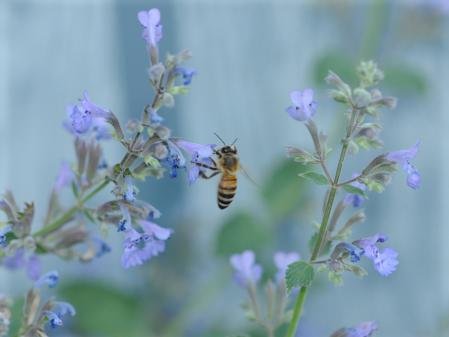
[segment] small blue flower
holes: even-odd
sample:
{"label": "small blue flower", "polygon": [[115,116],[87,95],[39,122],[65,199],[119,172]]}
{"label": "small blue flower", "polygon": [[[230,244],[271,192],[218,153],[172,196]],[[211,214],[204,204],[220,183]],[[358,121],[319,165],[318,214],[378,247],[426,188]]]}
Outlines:
{"label": "small blue flower", "polygon": [[399,264],[398,259],[398,253],[391,248],[387,248],[382,251],[381,252],[377,246],[378,243],[383,243],[387,241],[387,237],[381,234],[377,234],[370,237],[365,238],[354,241],[353,244],[361,248],[365,251],[365,256],[373,261],[374,268],[378,271],[377,272],[383,276],[387,276],[394,272]]}
{"label": "small blue flower", "polygon": [[312,89],[305,89],[303,92],[299,91],[292,91],[290,94],[290,98],[293,104],[286,109],[286,110],[293,119],[300,121],[306,121],[310,119],[316,113],[317,103],[313,99],[314,94]]}
{"label": "small blue flower", "polygon": [[334,250],[331,256],[335,258],[339,256],[344,252],[350,253],[349,254],[351,263],[356,263],[360,261],[361,257],[365,252],[366,251],[362,248],[353,244],[352,244],[345,242],[340,242],[334,249]]}
{"label": "small blue flower", "polygon": [[152,125],[158,125],[163,122],[164,118],[159,115],[156,110],[152,109],[150,111],[150,121]]}
{"label": "small blue flower", "polygon": [[172,178],[176,178],[177,176],[177,170],[180,169],[184,169],[185,167],[186,161],[182,153],[178,147],[177,145],[170,141],[167,141],[168,149],[168,153],[167,157],[162,160],[162,164],[169,170],[170,177]]}
{"label": "small blue flower", "polygon": [[52,311],[46,311],[42,314],[48,319],[49,325],[50,323],[51,328],[55,329],[54,328],[62,326],[63,324],[62,318],[67,315],[73,316],[77,313],[76,312],[75,308],[70,304],[66,302],[54,302],[53,306]]}
{"label": "small blue flower", "polygon": [[121,204],[119,205],[120,209],[123,216],[123,218],[119,221],[117,231],[120,232],[126,231],[130,228],[131,224],[131,218],[129,210],[125,205]]}
{"label": "small blue flower", "polygon": [[0,229],[0,247],[5,247],[7,244],[7,239],[6,235],[12,231],[11,225],[10,227],[9,225]]}
{"label": "small blue flower", "polygon": [[81,99],[79,104],[75,105],[68,105],[67,110],[68,120],[64,122],[64,126],[72,133],[77,136],[88,134],[91,130],[95,131],[97,139],[105,139],[110,138],[110,136],[105,119],[109,118],[110,112],[91,102],[86,91],[85,90],[83,99]]}
{"label": "small blue flower", "polygon": [[294,252],[287,253],[283,252],[276,252],[274,256],[274,261],[276,266],[278,270],[276,274],[276,282],[279,283],[283,282],[287,270],[289,265],[295,262],[300,260],[300,256],[298,253]]}
{"label": "small blue flower", "polygon": [[133,203],[136,199],[136,188],[133,184],[133,180],[131,176],[127,176],[124,180],[124,188],[123,199],[128,202]]}
{"label": "small blue flower", "polygon": [[161,40],[162,36],[162,26],[160,23],[160,12],[158,8],[154,8],[148,11],[140,11],[138,14],[138,19],[144,28],[142,36],[148,44],[152,47],[157,47],[157,43]]}
{"label": "small blue flower", "polygon": [[252,283],[257,283],[261,277],[262,271],[262,267],[255,263],[255,255],[253,251],[247,250],[240,254],[235,254],[231,256],[230,261],[231,265],[235,270],[234,279],[240,286],[245,287]]}
{"label": "small blue flower", "polygon": [[139,224],[143,232],[139,233],[135,229],[131,228],[126,232],[126,237],[124,243],[124,251],[121,259],[123,267],[126,268],[137,266],[142,264],[153,257],[158,255],[165,250],[165,242],[171,235],[173,230],[161,227],[149,221],[141,220]]}
{"label": "small blue flower", "polygon": [[188,175],[189,183],[191,184],[195,182],[199,176],[200,172],[206,170],[205,166],[214,167],[212,156],[214,154],[214,150],[215,144],[206,144],[206,145],[194,143],[182,140],[178,140],[177,145],[187,152],[190,155],[192,164],[189,170]]}
{"label": "small blue flower", "polygon": [[418,141],[415,145],[408,149],[391,152],[386,155],[386,159],[390,161],[394,162],[401,166],[404,171],[407,175],[407,179],[406,181],[408,186],[414,189],[418,189],[421,183],[421,178],[418,170],[409,162],[416,157],[419,148],[420,142]]}
{"label": "small blue flower", "polygon": [[35,254],[31,255],[26,263],[26,271],[28,276],[31,280],[36,281],[38,280],[41,274],[42,270],[42,266],[40,260]]}
{"label": "small blue flower", "polygon": [[38,288],[44,285],[44,284],[48,286],[49,288],[53,288],[56,287],[57,284],[59,279],[59,275],[57,271],[50,271],[41,276],[35,283],[35,287]]}
{"label": "small blue flower", "polygon": [[369,322],[364,322],[357,325],[353,327],[347,328],[342,328],[334,332],[330,337],[370,337],[377,329],[377,324],[373,321],[367,321]]}
{"label": "small blue flower", "polygon": [[177,67],[174,69],[174,73],[176,74],[180,74],[182,76],[183,80],[183,84],[186,86],[190,84],[192,80],[192,77],[197,74],[196,70],[189,68],[181,67]]}
{"label": "small blue flower", "polygon": [[98,258],[99,258],[108,253],[111,252],[111,247],[103,240],[97,237],[96,236],[93,240],[96,246],[96,252],[95,256]]}
{"label": "small blue flower", "polygon": [[[360,206],[365,200],[365,198],[357,194],[352,194],[350,193],[345,196],[344,201],[345,205],[349,205],[351,204],[356,208]],[[366,185],[357,181],[353,181],[350,185],[359,189],[363,191],[366,191],[367,187]],[[358,176],[358,174],[353,174],[352,178],[354,178]]]}

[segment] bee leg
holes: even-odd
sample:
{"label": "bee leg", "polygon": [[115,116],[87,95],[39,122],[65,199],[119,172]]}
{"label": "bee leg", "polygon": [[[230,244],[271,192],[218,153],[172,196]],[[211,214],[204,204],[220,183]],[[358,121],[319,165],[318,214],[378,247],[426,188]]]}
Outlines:
{"label": "bee leg", "polygon": [[205,179],[209,179],[219,174],[221,172],[217,171],[212,173],[211,175],[207,176],[206,173],[205,173],[202,171],[200,171],[199,174],[201,178]]}
{"label": "bee leg", "polygon": [[216,166],[216,163],[214,162],[213,161],[214,165],[215,166],[210,166],[202,163],[192,162],[194,164],[201,167],[209,169],[215,171],[219,170],[218,169]]}

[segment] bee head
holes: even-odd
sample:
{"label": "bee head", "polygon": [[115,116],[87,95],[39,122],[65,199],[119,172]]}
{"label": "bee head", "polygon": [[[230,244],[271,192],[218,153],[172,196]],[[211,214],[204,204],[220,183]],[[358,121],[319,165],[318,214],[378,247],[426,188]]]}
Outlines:
{"label": "bee head", "polygon": [[222,154],[237,154],[237,149],[235,145],[230,145],[232,146],[226,145],[219,150]]}

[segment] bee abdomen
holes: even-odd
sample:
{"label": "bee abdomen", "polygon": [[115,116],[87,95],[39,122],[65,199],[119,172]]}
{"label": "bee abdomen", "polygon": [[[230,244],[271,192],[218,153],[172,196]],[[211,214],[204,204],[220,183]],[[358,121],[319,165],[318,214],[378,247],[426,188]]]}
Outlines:
{"label": "bee abdomen", "polygon": [[222,177],[219,184],[217,198],[218,206],[220,209],[224,209],[228,207],[232,201],[236,193],[237,185],[237,177],[235,176],[227,176],[227,175]]}

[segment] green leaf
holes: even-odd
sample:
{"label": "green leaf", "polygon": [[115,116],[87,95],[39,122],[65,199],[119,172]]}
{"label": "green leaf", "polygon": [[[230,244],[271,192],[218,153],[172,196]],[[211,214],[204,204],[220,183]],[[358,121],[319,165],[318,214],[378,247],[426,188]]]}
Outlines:
{"label": "green leaf", "polygon": [[222,226],[218,234],[216,241],[216,251],[218,255],[227,257],[232,254],[239,253],[245,250],[250,249],[256,252],[261,252],[263,248],[268,246],[270,244],[272,235],[272,228],[256,219],[251,213],[240,211],[229,218]]}
{"label": "green leaf", "polygon": [[79,191],[77,186],[75,182],[72,182],[71,185],[72,191],[74,195],[78,200],[79,197]]}
{"label": "green leaf", "polygon": [[416,68],[410,66],[398,64],[394,64],[385,67],[385,72],[386,76],[384,81],[385,85],[396,90],[404,92],[411,94],[424,94],[428,87],[427,80],[424,74]]}
{"label": "green leaf", "polygon": [[287,290],[290,291],[294,288],[299,287],[309,287],[313,281],[314,275],[314,271],[313,267],[309,264],[303,261],[298,261],[289,265],[286,274],[286,280]]}
{"label": "green leaf", "polygon": [[301,173],[297,175],[299,176],[315,183],[319,185],[327,185],[329,184],[328,180],[324,175],[314,172],[308,172],[304,173]]}
{"label": "green leaf", "polygon": [[367,194],[361,189],[356,187],[349,184],[345,185],[343,185],[343,189],[347,192],[349,193],[358,195],[366,199],[368,198]]}

